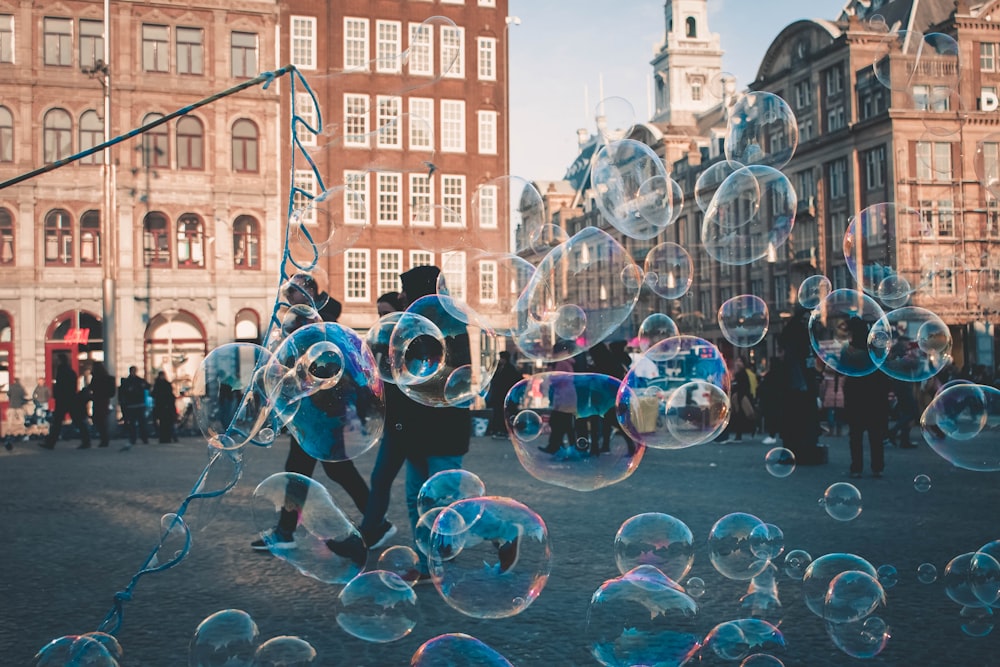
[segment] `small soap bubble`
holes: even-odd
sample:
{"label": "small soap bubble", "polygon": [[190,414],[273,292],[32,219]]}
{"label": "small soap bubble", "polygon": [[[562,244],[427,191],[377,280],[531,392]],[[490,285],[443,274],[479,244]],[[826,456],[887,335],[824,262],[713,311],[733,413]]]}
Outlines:
{"label": "small soap bubble", "polygon": [[769,561],[778,557],[784,551],[784,534],[778,526],[768,523],[764,523],[754,527],[750,534],[750,546],[751,550],[755,556],[766,559]]}
{"label": "small soap bubble", "polygon": [[765,457],[765,466],[769,474],[774,477],[781,478],[787,477],[794,472],[796,466],[794,453],[789,449],[781,447],[775,447],[768,451]]}
{"label": "small soap bubble", "polygon": [[540,415],[533,410],[521,410],[516,415],[510,427],[515,437],[525,442],[530,442],[535,439],[541,434],[543,426],[543,421]]}
{"label": "small soap bubble", "polygon": [[721,332],[735,347],[752,347],[758,344],[764,337],[768,330],[768,308],[766,302],[758,296],[746,294],[731,298],[722,304],[718,313],[718,320]]}
{"label": "small soap bubble", "polygon": [[850,623],[861,621],[885,605],[885,592],[877,578],[867,573],[852,570],[843,572],[835,576],[829,585],[825,596],[823,619],[831,623]]}
{"label": "small soap bubble", "polygon": [[693,534],[684,522],[670,515],[661,513],[644,513],[632,517],[622,523],[616,535],[614,543],[614,555],[619,572],[624,574],[640,565],[652,565],[672,580],[679,581],[689,572],[694,559]]}
{"label": "small soap bubble", "polygon": [[[743,96],[730,111],[725,144],[726,159],[748,165],[759,164],[781,169],[790,161],[797,147],[799,137],[796,116],[787,103],[779,96],[764,92],[750,92]],[[775,135],[781,135],[782,141],[774,142]]]}
{"label": "small soap bubble", "polygon": [[797,549],[788,552],[785,557],[784,562],[784,572],[790,579],[801,581],[807,568],[812,563],[812,556],[807,552],[801,549]]}
{"label": "small soap bubble", "polygon": [[644,353],[649,349],[661,341],[678,335],[679,333],[677,326],[673,319],[666,315],[661,313],[651,313],[640,325],[639,330],[637,335],[640,351]]}
{"label": "small soap bubble", "polygon": [[673,190],[662,161],[650,147],[639,141],[624,139],[610,142],[598,150],[593,159],[591,171],[591,181],[596,197],[595,201],[601,213],[622,234],[635,239],[647,240],[655,237],[673,221]]}
{"label": "small soap bubble", "polygon": [[646,284],[654,293],[666,299],[678,299],[688,292],[693,279],[693,265],[689,253],[679,244],[671,242],[664,242],[654,247],[647,253],[644,265],[644,271],[647,277]]}
{"label": "small soap bubble", "polygon": [[827,633],[836,647],[850,657],[860,659],[869,659],[881,653],[887,645],[890,635],[888,627],[880,617],[870,616],[863,620],[846,623],[838,623],[826,622]]}
{"label": "small soap bubble", "polygon": [[[741,163],[722,160],[712,164],[700,172],[696,182],[694,194],[696,203],[702,212],[707,211],[716,191],[728,176],[745,166]],[[759,197],[759,191],[755,195],[751,195],[750,199],[756,201]],[[754,180],[752,186],[757,185]]]}
{"label": "small soap bubble", "polygon": [[685,588],[686,592],[692,597],[696,599],[700,598],[706,593],[706,586],[704,580],[699,577],[691,577],[686,581]]}
{"label": "small soap bubble", "polygon": [[418,623],[417,598],[412,587],[397,574],[382,570],[374,570],[362,573],[346,584],[338,594],[335,615],[337,623],[346,633],[365,641],[383,643],[395,641],[408,635]]}
{"label": "small soap bubble", "polygon": [[719,519],[710,530],[708,541],[710,559],[717,572],[730,579],[748,581],[766,568],[768,561],[754,554],[752,549],[750,537],[756,527],[764,524],[759,518],[747,513],[731,513]]}
{"label": "small soap bubble", "polygon": [[808,310],[813,310],[827,297],[832,290],[832,283],[826,276],[819,274],[805,278],[800,285],[797,293],[798,303]]}
{"label": "small soap bubble", "polygon": [[[983,602],[977,595],[973,585],[973,559],[980,556],[979,561],[993,558],[984,554],[980,555],[974,552],[970,552],[953,557],[944,569],[941,579],[944,586],[946,595],[953,601],[960,605],[969,607],[982,606]],[[1000,570],[1000,565],[992,570],[996,576],[996,570]],[[979,574],[987,574],[980,570]],[[987,580],[993,578],[986,575]]]}
{"label": "small soap bubble", "polygon": [[917,578],[920,583],[927,584],[934,583],[937,579],[937,568],[932,563],[926,562],[919,565],[917,569]]}
{"label": "small soap bubble", "polygon": [[758,653],[746,657],[740,664],[740,667],[784,667],[784,663],[776,657],[768,654]]}
{"label": "small soap bubble", "polygon": [[896,567],[888,564],[884,564],[877,569],[877,577],[883,588],[887,590],[893,588],[898,582],[898,572]]}
{"label": "small soap bubble", "polygon": [[984,637],[990,634],[994,627],[994,614],[993,609],[986,607],[963,607],[960,613],[961,622],[960,625],[962,632],[968,636],[978,638]]}
{"label": "small soap bubble", "polygon": [[862,510],[861,493],[854,485],[844,482],[839,482],[829,486],[824,492],[823,505],[828,515],[839,521],[850,521],[858,517]]}
{"label": "small soap bubble", "polygon": [[64,636],[51,641],[39,650],[31,663],[32,667],[63,667],[72,665],[74,667],[117,667],[119,663],[104,643],[91,635],[86,634]]}
{"label": "small soap bubble", "polygon": [[817,558],[807,567],[802,578],[802,590],[805,604],[813,613],[821,618],[825,617],[826,596],[832,582],[836,576],[844,572],[853,571],[866,574],[873,578],[877,578],[877,570],[866,560],[854,554],[844,553],[832,553]]}
{"label": "small soap bubble", "polygon": [[914,488],[918,493],[927,493],[931,488],[931,478],[925,474],[917,474],[913,480]]}
{"label": "small soap bubble", "polygon": [[966,384],[955,384],[940,391],[926,408],[920,419],[920,427],[924,439],[935,453],[956,467],[971,471],[991,472],[1000,470],[1000,448],[993,437],[976,437],[993,427],[1000,415],[1000,391],[988,385]]}
{"label": "small soap bubble", "polygon": [[415,584],[420,574],[418,554],[411,547],[403,545],[395,545],[382,552],[377,560],[377,569],[393,573],[411,585]]}
{"label": "small soap bubble", "polygon": [[830,293],[813,312],[809,321],[809,333],[812,349],[825,364],[841,374],[854,377],[869,375],[878,369],[878,361],[869,352],[869,331],[879,323],[880,330],[888,330],[888,324],[883,310],[873,298],[857,290],[839,289]]}
{"label": "small soap bubble", "polygon": [[580,306],[573,304],[565,304],[558,308],[554,325],[556,334],[561,338],[570,339],[575,339],[585,330],[587,322],[587,317],[585,312]]}

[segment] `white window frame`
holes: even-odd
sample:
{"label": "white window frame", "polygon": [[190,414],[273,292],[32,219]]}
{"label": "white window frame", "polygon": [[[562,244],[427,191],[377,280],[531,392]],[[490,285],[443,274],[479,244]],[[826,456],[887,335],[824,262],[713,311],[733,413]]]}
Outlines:
{"label": "white window frame", "polygon": [[495,81],[497,77],[497,42],[496,38],[488,37],[477,37],[477,71],[479,80]]}
{"label": "white window frame", "polygon": [[945,142],[935,142],[933,145],[933,176],[935,180],[944,181],[951,181],[953,176],[952,148],[951,143]]}
{"label": "white window frame", "polygon": [[481,154],[492,155],[496,155],[498,151],[497,134],[498,113],[496,111],[484,110],[477,111],[478,143],[478,152]]}
{"label": "white window frame", "polygon": [[444,278],[445,285],[451,297],[458,300],[464,300],[467,292],[466,252],[461,250],[442,252],[441,265],[441,274]]}
{"label": "white window frame", "polygon": [[[466,175],[449,174],[441,176],[441,196],[442,206],[454,212],[458,217],[458,222],[453,221],[451,216],[442,216],[441,227],[465,227],[466,213]],[[454,185],[458,185],[459,193],[449,193],[449,189]]]}
{"label": "white window frame", "polygon": [[989,72],[995,71],[996,67],[996,47],[994,43],[982,42],[980,45],[980,51],[979,55],[980,61],[980,71]]}
{"label": "white window frame", "polygon": [[[316,176],[312,169],[296,169],[293,175],[293,186],[312,195],[314,198],[317,194],[317,185]],[[293,198],[293,210],[297,210],[302,209],[303,211],[299,218],[300,222],[305,225],[316,225],[315,209],[305,210],[312,200],[300,193],[296,192]]]}
{"label": "white window frame", "polygon": [[[435,223],[434,193],[433,182],[427,174],[421,173],[409,173],[409,217],[410,225],[414,227],[433,227]],[[418,211],[424,210],[426,206],[426,219],[418,220],[417,215]]]}
{"label": "white window frame", "polygon": [[[312,96],[307,92],[296,92],[296,114],[312,128],[318,129],[316,111]],[[300,123],[296,123],[296,134],[301,144],[305,146],[316,146],[316,135]]]}
{"label": "white window frame", "polygon": [[403,271],[403,251],[396,249],[379,249],[377,252],[377,276],[376,280],[378,295],[399,290],[399,276]]}
{"label": "white window frame", "polygon": [[356,197],[344,197],[344,224],[367,224],[369,219],[369,171],[344,170],[344,186],[356,193]]}
{"label": "white window frame", "polygon": [[[344,254],[344,298],[346,302],[355,303],[370,302],[370,253],[368,249],[348,248]],[[354,286],[355,281],[359,281],[361,285]]]}
{"label": "white window frame", "polygon": [[[316,29],[317,22],[316,17],[293,15],[290,18],[290,37],[291,43],[290,48],[292,64],[299,69],[312,70],[317,69]],[[306,34],[296,34],[298,30],[303,30]]]}
{"label": "white window frame", "polygon": [[[434,130],[435,126],[434,111],[434,99],[411,97],[408,102],[409,118],[409,150],[434,151]],[[427,131],[427,141],[417,143],[416,138],[422,136],[423,131]]]}
{"label": "white window frame", "polygon": [[477,211],[480,228],[495,229],[498,227],[498,186],[486,184],[479,187],[477,194]]}
{"label": "white window frame", "polygon": [[829,195],[830,199],[839,199],[847,196],[847,166],[846,159],[838,159],[829,163]]}
{"label": "white window frame", "polygon": [[402,149],[402,129],[401,125],[402,103],[402,98],[398,96],[379,95],[376,99],[376,145],[380,148]]}
{"label": "white window frame", "polygon": [[915,143],[915,162],[916,172],[915,176],[918,181],[929,181],[934,180],[934,172],[932,164],[932,142],[926,141],[919,141]]}
{"label": "white window frame", "polygon": [[[376,20],[376,71],[382,73],[401,73],[401,57],[402,23],[397,21]],[[390,34],[393,30],[396,33],[394,37]]]}
{"label": "white window frame", "polygon": [[409,250],[409,266],[411,269],[419,266],[425,266],[434,265],[434,254],[432,251],[424,250]]}
{"label": "white window frame", "polygon": [[885,168],[886,169],[885,149],[883,145],[865,152],[866,168],[866,185],[868,190],[871,190],[884,187],[886,180]]}
{"label": "white window frame", "polygon": [[[479,262],[479,299],[480,303],[498,303],[498,271],[497,262],[492,260],[483,260]],[[489,287],[489,281],[492,281],[492,295],[485,290]]]}
{"label": "white window frame", "polygon": [[[343,125],[344,130],[343,145],[350,147],[370,147],[370,96],[363,94],[345,93],[343,105],[344,120]],[[353,103],[363,102],[364,113],[360,114],[351,110]],[[353,121],[360,119],[363,132],[353,131],[351,127]]]}
{"label": "white window frame", "polygon": [[[938,200],[937,205],[937,223],[935,230],[937,236],[943,238],[953,238],[956,234],[956,211],[953,200]],[[950,229],[942,231],[946,223]]]}
{"label": "white window frame", "polygon": [[[369,19],[367,18],[345,16],[343,30],[343,62],[345,71],[369,71],[370,65],[370,48]],[[361,51],[360,55],[352,55],[353,50]]]}
{"label": "white window frame", "polygon": [[[465,78],[465,60],[464,27],[456,26],[440,26],[440,59],[443,78]],[[452,53],[454,48],[455,54],[453,60]]]}
{"label": "white window frame", "polygon": [[478,6],[485,7],[496,7],[496,0],[478,0]]}
{"label": "white window frame", "polygon": [[419,23],[409,23],[409,46],[408,71],[410,75],[419,76],[434,76],[434,31],[431,25]]}
{"label": "white window frame", "polygon": [[[9,40],[9,60],[0,60],[3,64],[13,64],[16,60],[16,42],[15,19],[13,14],[0,14],[0,18],[7,24],[2,32],[3,35],[7,35]],[[3,46],[2,41],[0,41],[0,50]]]}
{"label": "white window frame", "polygon": [[465,123],[465,100],[458,100],[440,99],[440,135],[441,139],[440,146],[440,152],[457,153],[462,153],[466,152]]}
{"label": "white window frame", "polygon": [[397,172],[379,172],[374,172],[376,184],[376,223],[380,225],[389,225],[398,226],[402,225],[402,174]]}

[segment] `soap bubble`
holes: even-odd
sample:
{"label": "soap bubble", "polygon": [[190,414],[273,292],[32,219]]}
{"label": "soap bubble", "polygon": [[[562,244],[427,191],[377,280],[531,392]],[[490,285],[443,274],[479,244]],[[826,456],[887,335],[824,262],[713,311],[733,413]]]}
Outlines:
{"label": "soap bubble", "polygon": [[260,368],[271,361],[271,354],[263,347],[250,343],[228,343],[213,349],[202,361],[192,381],[191,397],[195,420],[202,433],[215,446],[225,449],[236,449],[246,444],[268,423],[270,411],[266,397],[266,387],[262,386]]}
{"label": "soap bubble", "polygon": [[446,507],[456,501],[485,495],[485,485],[477,475],[469,471],[461,469],[439,471],[424,482],[420,489],[417,500],[418,511],[420,515],[436,507]]}
{"label": "soap bubble", "polygon": [[643,268],[646,278],[645,283],[655,294],[666,299],[678,299],[688,292],[693,279],[693,267],[690,255],[683,247],[676,243],[670,242],[664,242],[654,247],[647,253]]}
{"label": "soap bubble", "polygon": [[515,416],[508,429],[512,437],[523,442],[530,442],[536,439],[542,432],[544,424],[540,415],[533,410],[520,410]]}
{"label": "soap bubble", "polygon": [[768,654],[759,653],[750,655],[743,660],[740,664],[740,667],[784,667],[784,663],[779,659]]}
{"label": "soap bubble", "polygon": [[393,573],[410,585],[414,585],[420,574],[419,556],[411,547],[402,545],[395,545],[382,552],[377,560],[377,569]]}
{"label": "soap bubble", "polygon": [[931,311],[918,307],[903,307],[890,311],[885,318],[877,320],[869,333],[869,352],[873,360],[886,375],[905,382],[921,382],[930,378],[951,363],[952,338],[947,325]]}
{"label": "soap bubble", "polygon": [[805,570],[802,579],[802,590],[806,606],[816,615],[823,618],[825,613],[825,599],[831,583],[837,575],[849,571],[857,571],[877,579],[877,571],[868,561],[856,555],[847,553],[831,553],[820,557],[812,561]]}
{"label": "soap bubble", "polygon": [[970,384],[956,384],[939,392],[927,407],[920,419],[920,426],[924,439],[935,452],[956,467],[974,471],[1000,471],[1000,448],[994,435],[1000,424],[1000,391],[990,386]]}
{"label": "soap bubble", "polygon": [[474,637],[459,633],[450,633],[436,636],[422,644],[410,659],[410,667],[452,667],[456,665],[476,665],[480,667],[514,667],[503,656],[490,647]]}
{"label": "soap bubble", "polygon": [[839,482],[831,485],[825,490],[822,501],[827,514],[838,521],[850,521],[858,517],[862,510],[861,495],[859,490],[850,483]]}
{"label": "soap bubble", "polygon": [[[311,267],[310,273],[315,274],[318,268],[314,265],[320,257],[327,258],[338,256],[355,245],[369,226],[367,222],[360,224],[355,220],[348,221],[348,216],[352,213],[365,210],[365,195],[352,184],[331,185],[311,199],[303,196],[304,204],[293,211],[289,219],[287,250],[292,264],[301,267]],[[318,311],[324,304],[316,304]],[[330,284],[324,280],[321,285]],[[296,302],[286,299],[291,304]]]}
{"label": "soap bubble", "polygon": [[[709,207],[716,191],[729,175],[745,167],[747,165],[726,160],[722,160],[714,163],[699,172],[694,191],[695,202],[704,213]],[[759,201],[759,187],[755,179],[749,179],[747,183],[751,192],[745,197],[749,201]]]}
{"label": "soap bubble", "polygon": [[824,275],[817,274],[808,277],[803,280],[798,289],[797,294],[798,301],[800,305],[808,310],[813,310],[833,291],[831,281]]}
{"label": "soap bubble", "polygon": [[646,565],[638,567],[618,577],[604,582],[593,594],[587,616],[586,641],[592,655],[602,665],[623,665],[681,664],[692,650],[698,646],[697,603],[674,582],[654,567]]}
{"label": "soap bubble", "polygon": [[68,635],[53,640],[40,649],[33,658],[32,667],[62,667],[70,665],[74,667],[118,667],[118,661],[101,641],[89,634],[82,635]]}
{"label": "soap bubble", "polygon": [[789,476],[795,469],[795,457],[793,452],[787,448],[779,447],[775,447],[768,451],[765,457],[765,466],[769,474],[780,479]]}
{"label": "soap bubble", "polygon": [[874,657],[884,650],[888,642],[890,635],[888,627],[880,617],[870,616],[861,621],[846,623],[826,623],[827,633],[836,647],[844,653],[854,658],[867,659]]}
{"label": "soap bubble", "polygon": [[[456,501],[437,517],[431,533],[428,556],[428,566],[435,586],[449,605],[467,616],[484,619],[505,618],[519,614],[532,604],[545,587],[551,567],[547,527],[539,515],[526,506],[510,498],[498,497],[481,497]],[[456,541],[461,544],[461,552],[445,561],[442,557]]]}
{"label": "soap bubble", "polygon": [[393,331],[403,312],[391,312],[379,318],[368,330],[364,339],[374,358],[379,376],[383,382],[395,383],[392,371],[392,360],[389,354],[389,345]]}
{"label": "soap bubble", "polygon": [[913,481],[915,490],[920,493],[927,493],[931,488],[931,480],[929,476],[924,474],[919,474],[915,476]]}
{"label": "soap bubble", "polygon": [[259,638],[259,632],[256,624],[247,612],[236,609],[225,609],[214,613],[206,618],[198,625],[189,647],[189,667],[212,667],[216,665],[233,665],[233,667],[251,667]]}
{"label": "soap bubble", "polygon": [[823,619],[831,623],[850,623],[863,620],[885,604],[885,593],[882,586],[876,577],[864,572],[850,570],[839,573],[831,581],[825,594]]}
{"label": "soap bubble", "polygon": [[768,330],[768,323],[769,317],[767,303],[758,296],[746,294],[727,299],[721,306],[718,312],[718,320],[720,329],[724,337],[735,346],[743,348],[755,346],[762,341]]}
{"label": "soap bubble", "polygon": [[617,96],[612,96],[600,100],[595,107],[595,117],[599,134],[605,143],[618,141],[626,138],[631,132],[635,125],[636,114],[633,106],[627,99]]}
{"label": "soap bubble", "polygon": [[605,218],[619,231],[629,237],[646,241],[655,237],[673,221],[673,189],[662,161],[650,147],[639,141],[625,139],[611,142],[599,149],[592,160],[591,182],[596,196],[595,203]]}
{"label": "soap bubble", "polygon": [[699,577],[691,577],[686,581],[685,588],[686,592],[693,598],[697,599],[702,597],[706,591],[705,581]]}
{"label": "soap bubble", "polygon": [[640,351],[644,353],[661,341],[679,335],[677,326],[673,319],[666,315],[661,313],[651,313],[640,325],[637,336]]}
{"label": "soap bubble", "polygon": [[988,607],[964,607],[960,612],[960,618],[963,619],[960,626],[964,634],[971,637],[984,637],[988,635],[992,632],[994,625],[993,618],[994,614],[993,610]]}
{"label": "soap bubble", "polygon": [[885,590],[893,588],[898,582],[898,572],[896,566],[886,564],[881,566],[877,570],[877,577],[879,582]]}
{"label": "soap bubble", "polygon": [[931,563],[926,562],[919,565],[917,569],[917,578],[920,583],[927,584],[934,583],[937,579],[937,568]]}
{"label": "soap bubble", "polygon": [[338,595],[335,616],[338,625],[347,633],[365,641],[383,643],[394,641],[408,635],[417,624],[417,599],[412,587],[395,573],[379,570],[362,573],[347,583]]}
{"label": "soap bubble", "polygon": [[764,524],[760,519],[750,514],[737,512],[729,514],[719,519],[710,530],[708,541],[710,560],[717,571],[725,577],[735,580],[749,580],[764,570],[768,561],[754,554],[751,542],[751,536],[756,527]]}
{"label": "soap bubble", "polygon": [[702,652],[709,648],[716,657],[728,661],[742,660],[752,653],[765,652],[786,647],[783,633],[774,625],[761,619],[746,618],[719,623],[707,634],[702,643]]}
{"label": "soap bubble", "polygon": [[989,543],[979,548],[971,560],[970,575],[970,583],[975,596],[984,604],[996,607],[1000,596],[1000,539]]}
{"label": "soap bubble", "polygon": [[784,562],[784,571],[787,576],[792,579],[801,581],[807,569],[812,562],[812,556],[807,552],[801,549],[797,549],[788,552],[785,557]]}
{"label": "soap bubble", "polygon": [[[945,587],[945,593],[953,601],[962,606],[974,607],[989,605],[981,600],[973,589],[972,581],[973,559],[977,556],[977,552],[969,552],[952,558],[946,566],[941,579]],[[987,567],[979,570],[979,574],[985,574],[984,570],[993,570],[994,576],[997,570],[1000,570],[1000,564],[995,567]],[[992,566],[996,561],[986,554],[982,554],[979,561],[993,560]]]}
{"label": "soap bubble", "polygon": [[750,543],[750,548],[753,554],[759,558],[763,558],[770,561],[780,556],[784,549],[784,534],[778,526],[768,523],[763,523],[754,527],[751,532],[749,537]]}
{"label": "soap bubble", "polygon": [[[431,547],[431,535],[438,516],[447,511],[447,507],[435,507],[420,515],[414,530],[414,544],[422,554],[429,555]],[[450,557],[457,554],[462,546],[460,534],[441,548],[437,554],[440,557]],[[453,514],[449,516],[446,526],[458,525],[462,521],[461,517]]]}
{"label": "soap bubble", "polygon": [[615,560],[619,571],[624,574],[640,565],[652,565],[673,581],[679,581],[689,572],[694,560],[693,536],[687,525],[679,519],[664,513],[642,513],[634,516],[623,522],[616,534],[614,545]]}
{"label": "soap bubble", "polygon": [[684,447],[696,445],[711,441],[723,432],[729,421],[729,398],[722,389],[713,384],[699,380],[695,380],[679,387],[670,394],[665,407],[665,422],[669,432],[677,446]]}
{"label": "soap bubble", "polygon": [[254,657],[253,667],[304,667],[314,664],[317,654],[315,650],[310,643],[297,636],[277,636],[266,641],[259,646]]}
{"label": "soap bubble", "polygon": [[809,332],[812,348],[825,364],[841,374],[854,377],[872,374],[878,367],[877,362],[869,352],[869,331],[877,323],[880,330],[887,331],[888,326],[883,309],[869,296],[857,290],[839,289],[830,293],[812,314],[809,321]]}
{"label": "soap bubble", "polygon": [[747,165],[758,164],[780,169],[790,161],[797,147],[799,138],[797,122],[793,111],[781,97],[768,92],[751,92],[746,94],[734,105],[729,114],[725,146],[726,159]]}
{"label": "soap bubble", "polygon": [[557,336],[566,339],[574,339],[581,335],[586,327],[587,320],[586,313],[581,307],[574,304],[566,304],[559,307],[556,311],[555,316],[554,329]]}

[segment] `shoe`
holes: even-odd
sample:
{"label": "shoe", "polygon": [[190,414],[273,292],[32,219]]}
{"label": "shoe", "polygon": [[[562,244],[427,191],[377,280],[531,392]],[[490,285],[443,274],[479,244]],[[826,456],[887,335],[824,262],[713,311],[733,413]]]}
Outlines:
{"label": "shoe", "polygon": [[761,441],[765,445],[772,445],[776,444],[777,440],[777,439],[771,436],[767,436]]}
{"label": "shoe", "polygon": [[519,538],[515,537],[512,541],[504,543],[498,546],[499,572],[501,574],[505,573],[516,565],[519,555]]}
{"label": "shoe", "polygon": [[862,478],[862,473],[858,472],[850,472],[850,478],[854,479],[858,479]]}
{"label": "shoe", "polygon": [[326,546],[334,553],[353,562],[353,563],[363,568],[367,561],[368,555],[368,550],[360,536],[355,534],[350,536],[343,540],[335,540],[331,539],[326,541]]}
{"label": "shoe", "polygon": [[35,443],[40,447],[44,449],[51,450],[53,450],[56,444],[45,441],[42,441],[42,442]]}
{"label": "shoe", "polygon": [[87,449],[91,448],[91,444],[89,443],[83,443],[79,445],[78,445],[76,449]]}
{"label": "shoe", "polygon": [[374,550],[382,548],[388,543],[390,539],[396,535],[397,529],[393,524],[387,521],[383,521],[379,531],[374,534],[364,538],[369,550]]}
{"label": "shoe", "polygon": [[277,549],[293,549],[297,547],[294,535],[286,535],[280,532],[276,528],[270,530],[263,534],[261,539],[256,540],[251,543],[252,550],[263,552],[269,552],[272,548]]}

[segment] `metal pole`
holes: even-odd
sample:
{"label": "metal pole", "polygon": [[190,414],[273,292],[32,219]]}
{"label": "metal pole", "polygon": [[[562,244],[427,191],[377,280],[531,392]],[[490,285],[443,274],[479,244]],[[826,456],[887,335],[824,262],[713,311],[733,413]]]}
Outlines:
{"label": "metal pole", "polygon": [[[118,222],[114,204],[115,186],[115,177],[110,145],[103,150],[102,216],[101,214],[103,252],[102,259],[102,327],[104,362],[110,375],[116,378],[117,354],[116,289],[118,250],[117,236]],[[102,76],[104,103],[104,142],[110,141],[112,135],[111,120],[110,34],[110,0],[104,0],[103,47],[103,56],[104,66]]]}

